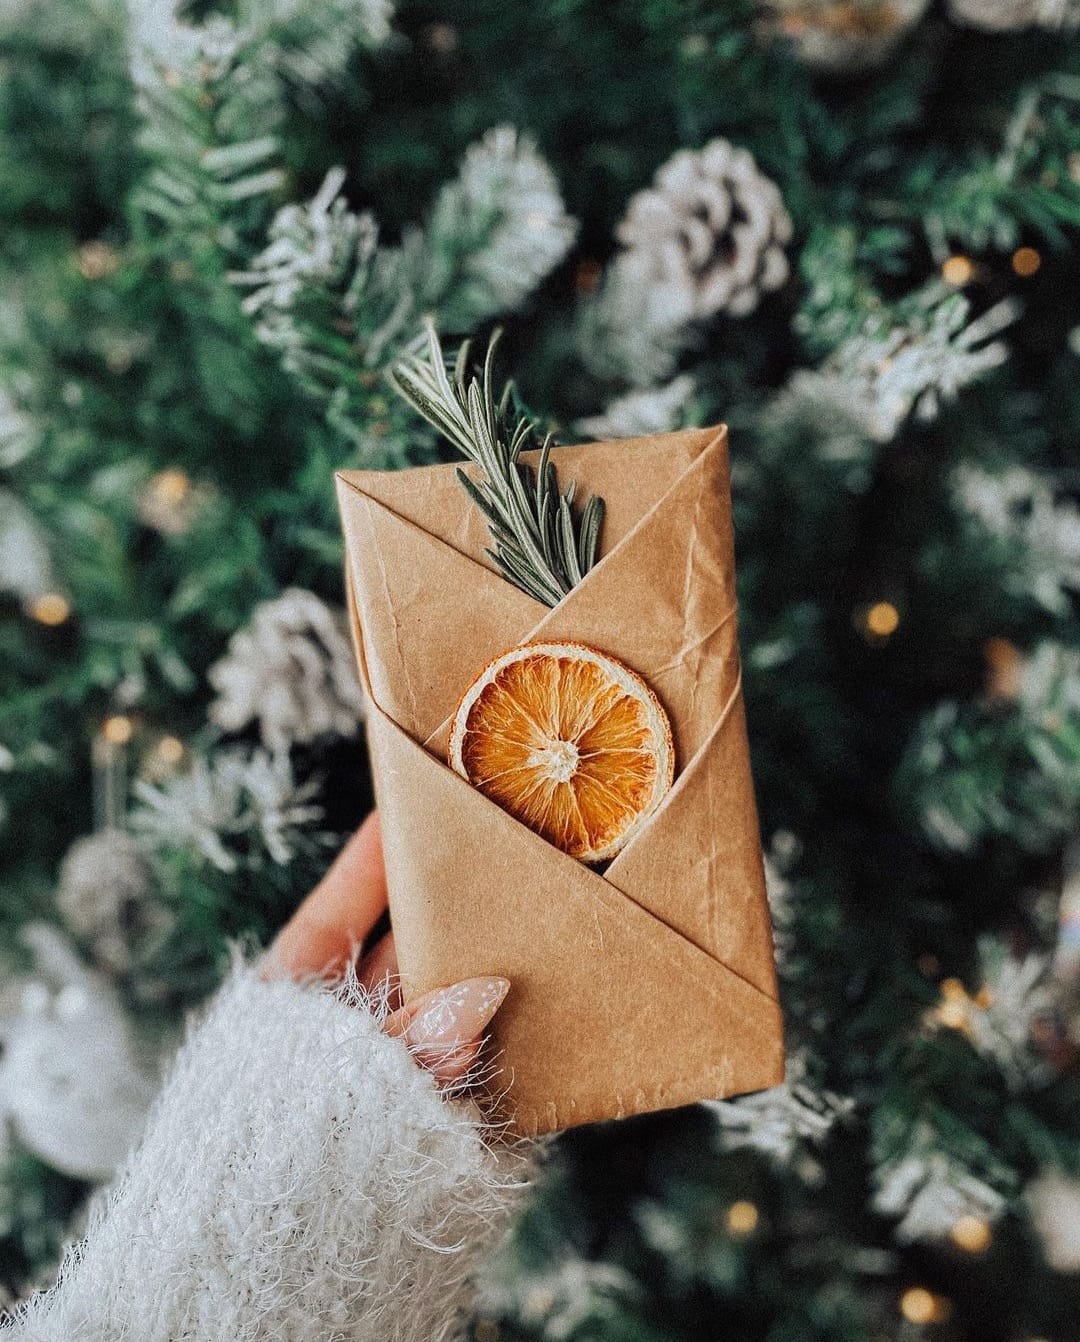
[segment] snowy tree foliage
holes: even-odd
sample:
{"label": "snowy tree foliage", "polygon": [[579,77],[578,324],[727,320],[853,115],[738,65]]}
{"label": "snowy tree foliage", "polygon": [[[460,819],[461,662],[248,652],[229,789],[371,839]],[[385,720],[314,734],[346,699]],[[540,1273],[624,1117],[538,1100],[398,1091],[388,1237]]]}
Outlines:
{"label": "snowy tree foliage", "polygon": [[[63,1143],[29,1145],[24,1122],[80,1016],[22,936],[46,919],[94,980],[80,1007],[115,1080],[135,1039],[152,1053],[218,980],[231,942],[266,943],[373,801],[351,653],[342,634],[342,550],[331,481],[338,468],[401,468],[450,455],[393,393],[386,375],[432,317],[446,345],[505,326],[500,366],[527,412],[559,438],[614,438],[724,422],[730,426],[743,687],[769,875],[790,1064],[784,1085],[762,1094],[560,1139],[493,1281],[476,1338],[697,1342],[703,1335],[838,1342],[906,1336],[905,1291],[921,1286],[941,1303],[940,1342],[1055,1338],[1078,1311],[1068,1219],[1080,1157],[1073,915],[1056,903],[1080,815],[1080,702],[1077,695],[1080,157],[1080,60],[1067,4],[806,4],[540,0],[530,7],[316,0],[178,6],[173,0],[18,0],[0,13],[0,295],[0,864],[0,1013],[27,1045],[5,1075],[0,1140],[0,1278],[17,1294],[45,1276],[106,1159],[73,1161],[87,1071],[68,1075],[78,1101],[52,1111]],[[137,1123],[118,1086],[90,1129],[104,1139]],[[959,1226],[991,1236],[983,1252],[961,1248]]]}

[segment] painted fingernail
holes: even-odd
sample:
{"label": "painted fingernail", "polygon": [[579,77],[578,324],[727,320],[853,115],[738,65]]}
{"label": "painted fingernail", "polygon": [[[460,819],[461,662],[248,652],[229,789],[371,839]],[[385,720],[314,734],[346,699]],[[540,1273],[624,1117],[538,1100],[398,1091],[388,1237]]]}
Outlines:
{"label": "painted fingernail", "polygon": [[505,999],[510,987],[508,979],[492,976],[472,978],[428,994],[417,1003],[404,1033],[405,1040],[411,1048],[426,1055],[444,1055],[449,1054],[478,1039]]}

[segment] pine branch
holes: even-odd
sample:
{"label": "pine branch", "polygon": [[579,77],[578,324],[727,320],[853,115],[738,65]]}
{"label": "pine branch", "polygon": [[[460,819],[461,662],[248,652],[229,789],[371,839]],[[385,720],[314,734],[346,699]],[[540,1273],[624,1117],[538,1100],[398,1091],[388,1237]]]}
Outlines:
{"label": "pine branch", "polygon": [[[466,150],[458,175],[441,189],[425,226],[408,231],[397,246],[381,245],[374,215],[350,211],[343,195],[344,170],[332,169],[311,201],[281,207],[270,225],[265,247],[229,279],[252,290],[243,302],[260,340],[281,352],[282,364],[306,392],[324,403],[329,424],[370,458],[374,448],[365,426],[386,412],[372,408],[385,400],[369,376],[392,366],[414,336],[423,311],[435,313],[442,326],[461,331],[518,306],[564,256],[576,227],[566,214],[555,179],[534,146],[509,127],[498,127]],[[408,449],[402,436],[397,456],[401,460]],[[379,447],[389,446],[384,424]]]}
{"label": "pine branch", "polygon": [[184,259],[202,274],[210,266],[216,283],[223,265],[248,255],[265,227],[273,195],[285,181],[280,161],[279,133],[284,116],[283,90],[268,45],[218,18],[202,25],[159,37],[159,49],[137,46],[134,59],[139,108],[143,123],[139,141],[147,168],[129,200],[135,235],[176,259]]}
{"label": "pine branch", "polygon": [[[434,325],[428,322],[426,351],[402,357],[391,373],[391,382],[402,397],[484,473],[478,482],[459,469],[461,485],[487,518],[495,547],[487,552],[509,580],[540,602],[554,607],[595,564],[604,503],[597,495],[589,498],[579,513],[573,510],[575,486],[573,481],[561,493],[550,455],[553,442],[550,433],[539,443],[532,421],[511,411],[511,385],[507,385],[497,402],[493,390],[493,366],[499,331],[494,332],[488,346],[481,378],[467,376],[469,341],[459,348],[451,379]],[[520,461],[522,451],[538,448],[541,453],[535,471]]]}

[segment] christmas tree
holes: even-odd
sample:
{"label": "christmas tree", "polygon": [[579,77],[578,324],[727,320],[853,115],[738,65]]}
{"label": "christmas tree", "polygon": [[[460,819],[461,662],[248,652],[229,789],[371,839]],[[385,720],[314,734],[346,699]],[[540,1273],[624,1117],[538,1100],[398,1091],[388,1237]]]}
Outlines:
{"label": "christmas tree", "polygon": [[1080,584],[1080,10],[1074,0],[541,0],[528,6],[407,0],[244,0],[177,11],[171,0],[15,0],[0,19],[3,320],[0,324],[0,862],[0,1279],[13,1297],[47,1280],[90,1195],[134,1138],[183,1016],[220,981],[232,942],[266,943],[372,803],[358,691],[347,637],[333,471],[432,462],[449,451],[394,391],[388,375],[433,318],[445,343],[505,328],[499,358],[533,417],[562,442],[728,422],[732,436],[743,674],[788,1036],[788,1079],[777,1091],[566,1134],[487,1286],[477,1339],[1021,1339],[1074,1337],[1080,1310],[1080,951],[1080,693],[1076,594]]}

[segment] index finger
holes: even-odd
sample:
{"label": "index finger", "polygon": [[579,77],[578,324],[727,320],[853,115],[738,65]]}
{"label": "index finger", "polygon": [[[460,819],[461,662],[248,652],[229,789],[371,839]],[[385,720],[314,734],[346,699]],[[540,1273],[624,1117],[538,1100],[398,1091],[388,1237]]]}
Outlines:
{"label": "index finger", "polygon": [[271,948],[265,972],[275,977],[340,977],[355,957],[366,938],[387,907],[388,900],[378,812],[372,812],[347,842],[338,857],[278,935]]}

